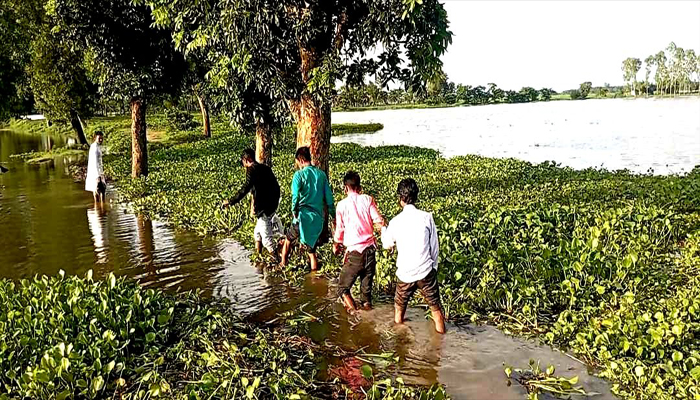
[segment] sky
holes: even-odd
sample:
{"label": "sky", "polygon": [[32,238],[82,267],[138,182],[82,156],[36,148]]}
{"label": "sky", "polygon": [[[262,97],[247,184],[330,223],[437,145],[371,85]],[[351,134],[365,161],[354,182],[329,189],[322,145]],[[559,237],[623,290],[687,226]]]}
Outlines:
{"label": "sky", "polygon": [[[450,81],[472,85],[485,85],[492,82],[504,89],[518,90],[524,86],[553,88],[558,91],[574,88],[584,81],[591,81],[595,87],[607,83],[620,86],[623,82],[621,64],[626,57],[636,57],[643,61],[648,56],[666,48],[672,40],[678,47],[691,48],[700,54],[700,0],[672,1],[572,1],[568,0],[550,1],[494,1],[444,0],[454,41],[443,57],[444,69]],[[638,76],[643,80],[644,72],[643,66]]]}

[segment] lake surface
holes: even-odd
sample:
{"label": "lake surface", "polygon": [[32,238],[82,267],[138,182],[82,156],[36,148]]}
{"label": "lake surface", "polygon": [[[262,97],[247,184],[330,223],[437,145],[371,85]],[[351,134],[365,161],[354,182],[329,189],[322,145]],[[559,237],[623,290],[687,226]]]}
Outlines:
{"label": "lake surface", "polygon": [[610,170],[625,169],[640,173],[671,174],[688,172],[700,163],[700,96],[672,99],[591,99],[583,101],[560,101],[430,109],[412,109],[333,113],[333,123],[354,122],[358,123],[375,122],[384,124],[384,129],[374,134],[347,135],[333,138],[332,142],[352,142],[371,146],[404,144],[436,149],[448,157],[471,154],[502,158],[515,158],[535,163],[552,160],[575,169],[602,167]]}
{"label": "lake surface", "polygon": [[291,286],[251,264],[248,251],[234,240],[205,237],[130,213],[116,201],[115,193],[109,187],[107,204],[97,207],[81,182],[75,182],[68,172],[69,159],[59,159],[53,162],[33,166],[10,158],[11,154],[44,150],[65,144],[62,138],[0,130],[0,164],[10,169],[8,173],[0,174],[0,278],[30,278],[37,274],[55,275],[61,268],[69,274],[83,275],[91,268],[98,278],[111,272],[137,280],[141,285],[171,291],[201,289],[204,295],[226,297],[232,300],[233,307],[253,321],[264,323],[294,317],[302,310],[315,318],[303,327],[303,332],[318,343],[330,343],[348,353],[328,358],[333,371],[342,368],[358,368],[348,355],[361,350],[375,354],[390,352],[400,357],[399,363],[391,367],[392,374],[404,377],[407,382],[423,384],[442,383],[454,399],[475,400],[487,399],[520,400],[526,397],[526,390],[517,383],[509,385],[503,371],[503,363],[525,369],[530,359],[538,359],[545,365],[554,364],[563,377],[579,376],[581,385],[588,391],[603,393],[595,398],[612,399],[608,383],[588,374],[586,367],[562,353],[530,341],[509,337],[490,326],[449,326],[447,335],[437,335],[421,309],[408,309],[406,326],[393,326],[393,305],[379,302],[374,310],[349,317],[335,298],[335,282],[310,274],[301,286]]}

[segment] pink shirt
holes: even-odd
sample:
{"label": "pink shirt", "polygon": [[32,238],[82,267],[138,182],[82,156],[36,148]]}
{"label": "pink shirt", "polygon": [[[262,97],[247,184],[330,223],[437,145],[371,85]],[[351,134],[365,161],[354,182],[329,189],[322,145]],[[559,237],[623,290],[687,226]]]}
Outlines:
{"label": "pink shirt", "polygon": [[368,195],[350,192],[346,198],[339,202],[336,211],[336,226],[334,239],[336,243],[342,243],[347,249],[347,251],[356,251],[362,253],[367,247],[376,245],[373,233],[373,224],[383,224],[383,218],[379,211],[373,198]]}

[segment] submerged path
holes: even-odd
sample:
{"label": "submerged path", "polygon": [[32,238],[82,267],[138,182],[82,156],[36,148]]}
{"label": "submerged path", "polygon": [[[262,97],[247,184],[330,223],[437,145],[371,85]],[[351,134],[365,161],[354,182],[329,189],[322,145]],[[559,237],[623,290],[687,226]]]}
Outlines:
{"label": "submerged path", "polygon": [[[201,289],[205,295],[228,297],[238,311],[255,322],[284,324],[318,342],[337,347],[336,356],[328,360],[332,370],[338,370],[356,355],[403,378],[408,382],[423,384],[442,383],[454,399],[525,399],[526,391],[520,384],[509,385],[503,370],[505,364],[518,368],[526,368],[530,359],[540,360],[543,366],[554,365],[561,377],[580,376],[580,385],[590,392],[599,392],[601,399],[613,399],[606,382],[588,374],[585,366],[562,353],[530,341],[510,337],[491,326],[457,326],[448,324],[448,334],[437,335],[421,309],[410,309],[405,327],[394,327],[392,304],[380,302],[374,310],[349,317],[334,297],[334,282],[310,273],[299,286],[289,285],[279,277],[269,276],[251,264],[249,252],[234,240],[208,238],[130,213],[116,202],[113,191],[108,192],[108,204],[97,208],[80,183],[74,182],[62,161],[34,166],[10,159],[9,154],[43,149],[47,142],[39,137],[0,131],[0,161],[12,171],[0,177],[0,239],[4,249],[0,254],[0,277],[15,279],[41,274],[54,275],[62,268],[69,274],[83,274],[90,268],[100,277],[112,272],[134,278],[143,286],[175,290]],[[379,359],[366,354],[394,354]],[[398,363],[388,362],[398,355]]]}

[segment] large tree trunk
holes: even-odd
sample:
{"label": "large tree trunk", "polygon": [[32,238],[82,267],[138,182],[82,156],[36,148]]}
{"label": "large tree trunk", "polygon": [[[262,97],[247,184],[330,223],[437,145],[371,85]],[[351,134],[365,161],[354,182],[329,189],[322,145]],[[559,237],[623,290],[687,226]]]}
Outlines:
{"label": "large tree trunk", "polygon": [[308,95],[303,95],[301,99],[296,101],[291,102],[291,109],[297,123],[297,148],[307,146],[311,149],[312,164],[328,173],[331,130],[331,107],[330,102],[320,100]]}
{"label": "large tree trunk", "polygon": [[[321,169],[328,174],[330,142],[331,134],[331,100],[320,100],[316,97],[309,94],[303,94],[298,98],[289,102],[292,113],[297,123],[297,148],[307,146],[311,149],[312,164]],[[301,66],[302,79],[304,83],[310,82],[312,70],[319,65],[320,59],[316,49],[300,46]]]}
{"label": "large tree trunk", "polygon": [[260,163],[272,167],[273,132],[272,126],[260,120],[256,122],[256,160]]}
{"label": "large tree trunk", "polygon": [[70,111],[70,122],[71,126],[76,133],[78,137],[80,144],[87,145],[88,143],[81,123],[78,114],[74,111]]}
{"label": "large tree trunk", "polygon": [[144,100],[139,97],[131,99],[130,103],[132,122],[131,128],[132,142],[132,178],[148,175],[147,139],[146,114],[146,105]]}
{"label": "large tree trunk", "polygon": [[203,133],[206,138],[212,137],[211,136],[210,119],[209,114],[209,110],[206,102],[203,96],[196,92],[195,92],[199,105],[202,116],[203,129]]}

